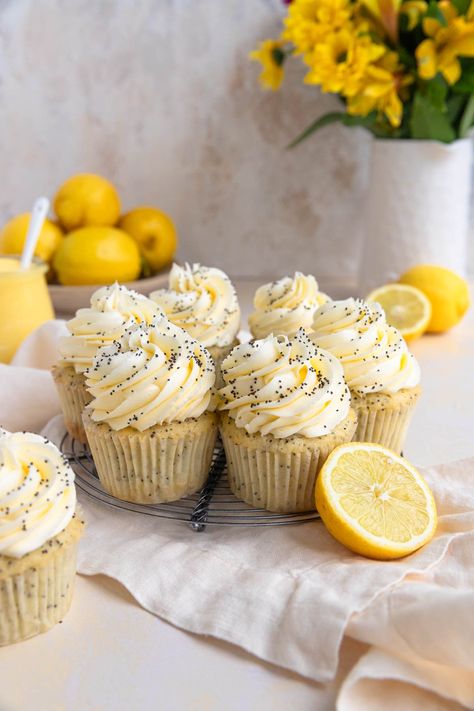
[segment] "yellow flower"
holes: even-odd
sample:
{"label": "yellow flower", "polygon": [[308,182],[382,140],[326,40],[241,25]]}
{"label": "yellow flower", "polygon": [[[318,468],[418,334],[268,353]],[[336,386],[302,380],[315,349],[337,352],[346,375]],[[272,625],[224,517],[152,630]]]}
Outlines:
{"label": "yellow flower", "polygon": [[[455,7],[449,2],[443,0],[437,4],[448,25],[444,26],[438,19],[426,16],[423,21],[423,29],[428,38],[423,41],[417,48],[415,52],[418,64],[418,71],[421,78],[427,80],[434,78],[439,71],[450,85],[457,82],[461,74],[461,67],[458,57],[474,57],[474,21],[468,21],[463,17],[458,17]],[[472,3],[467,16],[471,17]]]}
{"label": "yellow flower", "polygon": [[284,75],[283,65],[284,55],[281,49],[284,41],[278,40],[266,40],[261,42],[258,49],[253,51],[249,55],[250,58],[261,63],[262,67],[262,71],[259,76],[260,83],[263,87],[274,91],[278,90],[282,82]]}
{"label": "yellow flower", "polygon": [[391,40],[392,42],[396,43],[398,39],[398,23],[401,0],[360,0],[361,5],[367,9],[370,14],[381,26],[383,30]]}
{"label": "yellow flower", "polygon": [[408,16],[408,30],[411,31],[419,23],[421,18],[426,12],[428,8],[428,4],[423,0],[407,0],[401,5],[400,12]]}
{"label": "yellow flower", "polygon": [[305,83],[321,85],[323,92],[340,93],[347,97],[353,95],[358,91],[369,64],[377,60],[386,50],[384,46],[373,43],[368,36],[358,36],[345,28],[329,35],[315,47],[314,51],[305,55],[305,61],[311,68],[305,78]]}
{"label": "yellow flower", "polygon": [[317,43],[321,41],[329,32],[337,31],[349,23],[352,15],[353,7],[349,0],[293,0],[288,10],[288,14],[284,21],[285,28],[282,35],[283,39],[293,44],[295,48],[295,54],[305,54],[312,51]]}
{"label": "yellow flower", "polygon": [[388,52],[376,63],[368,66],[361,89],[355,96],[349,98],[348,105],[348,112],[353,115],[365,116],[374,111],[383,113],[393,127],[398,127],[401,122],[403,111],[403,105],[400,95],[405,87],[413,81],[412,77],[403,73],[403,69],[399,63],[398,56],[396,52]]}

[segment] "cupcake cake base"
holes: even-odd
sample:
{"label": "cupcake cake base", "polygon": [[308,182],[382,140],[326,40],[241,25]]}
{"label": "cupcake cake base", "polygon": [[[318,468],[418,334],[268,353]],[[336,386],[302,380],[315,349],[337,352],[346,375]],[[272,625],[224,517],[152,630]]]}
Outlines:
{"label": "cupcake cake base", "polygon": [[74,367],[67,365],[57,365],[52,368],[52,373],[58,393],[64,418],[66,428],[71,436],[83,443],[87,443],[87,440],[82,421],[82,413],[86,406],[93,399],[86,387],[85,376],[81,373],[76,373]]}
{"label": "cupcake cake base", "polygon": [[370,393],[366,395],[360,395],[353,393],[351,405],[357,413],[358,423],[353,441],[378,443],[390,449],[399,455],[402,451],[408,427],[417,401],[421,393],[422,388],[418,387],[403,389],[394,394],[378,393]]}
{"label": "cupcake cake base", "polygon": [[0,646],[11,644],[28,638],[48,630],[64,618],[70,607],[76,570],[76,557],[77,545],[85,524],[76,513],[65,529],[58,535],[48,540],[39,548],[18,559],[0,555]]}
{"label": "cupcake cake base", "polygon": [[356,417],[352,409],[346,419],[337,426],[333,433],[315,438],[308,438],[297,435],[282,439],[269,435],[249,434],[246,430],[236,426],[234,420],[225,413],[221,413],[220,428],[227,459],[229,484],[232,491],[237,498],[257,508],[264,508],[270,511],[292,513],[314,510],[315,506],[314,495],[317,475],[323,463],[336,446],[345,442],[351,441],[356,428]]}
{"label": "cupcake cake base", "polygon": [[83,414],[85,431],[100,481],[105,490],[119,499],[132,502],[150,504],[174,501],[197,491],[205,484],[211,464],[217,433],[217,414],[206,412],[197,418],[169,424],[157,425],[142,432],[129,427],[114,432],[107,424],[93,422],[87,409]]}

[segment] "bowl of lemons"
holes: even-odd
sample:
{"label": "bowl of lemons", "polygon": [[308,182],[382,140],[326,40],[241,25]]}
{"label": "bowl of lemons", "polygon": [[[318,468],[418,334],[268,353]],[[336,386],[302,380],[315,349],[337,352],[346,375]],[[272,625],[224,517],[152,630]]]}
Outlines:
{"label": "bowl of lemons", "polygon": [[[48,279],[51,298],[57,315],[68,315],[89,304],[90,296],[99,286],[117,281],[147,296],[151,291],[167,285],[168,272],[177,248],[177,233],[172,219],[158,207],[146,205],[136,207],[123,214],[119,195],[113,184],[102,176],[94,174],[78,174],[68,179],[61,185],[52,202],[54,217],[46,219],[34,254],[49,265]],[[29,212],[12,217],[0,230],[0,254],[18,254],[22,252],[30,219]]]}

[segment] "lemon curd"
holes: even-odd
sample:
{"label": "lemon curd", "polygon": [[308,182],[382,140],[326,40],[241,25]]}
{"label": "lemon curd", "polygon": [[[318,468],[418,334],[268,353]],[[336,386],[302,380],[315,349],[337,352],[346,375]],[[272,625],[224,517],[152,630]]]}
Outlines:
{"label": "lemon curd", "polygon": [[53,318],[54,314],[46,283],[45,274],[48,266],[38,260],[34,260],[30,267],[25,270],[20,269],[20,258],[8,256],[0,258],[0,362],[8,363],[25,337],[41,324]]}

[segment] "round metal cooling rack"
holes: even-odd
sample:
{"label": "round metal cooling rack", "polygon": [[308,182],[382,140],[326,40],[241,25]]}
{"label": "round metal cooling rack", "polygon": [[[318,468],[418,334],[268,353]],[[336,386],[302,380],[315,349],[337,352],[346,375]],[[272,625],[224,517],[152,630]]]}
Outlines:
{"label": "round metal cooling rack", "polygon": [[138,504],[118,499],[104,490],[99,480],[91,454],[87,447],[76,440],[66,433],[61,440],[60,449],[73,467],[76,474],[76,486],[89,496],[109,506],[145,515],[187,522],[195,532],[203,532],[208,525],[235,526],[275,526],[299,524],[320,518],[316,511],[289,514],[269,512],[263,509],[256,509],[238,500],[231,492],[227,479],[225,454],[220,442],[216,445],[208,478],[200,492],[175,502],[159,504]]}

